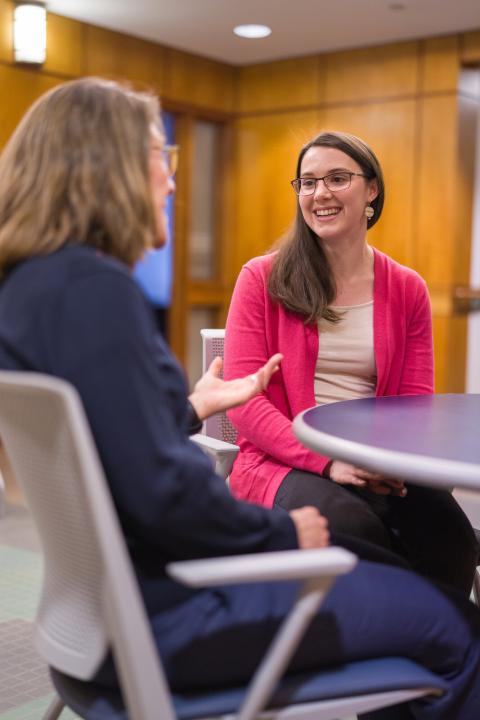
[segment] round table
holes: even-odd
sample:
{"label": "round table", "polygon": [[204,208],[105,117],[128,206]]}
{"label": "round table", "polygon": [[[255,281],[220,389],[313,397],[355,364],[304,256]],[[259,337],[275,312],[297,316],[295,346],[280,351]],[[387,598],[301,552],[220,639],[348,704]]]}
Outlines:
{"label": "round table", "polygon": [[391,475],[420,484],[449,488],[453,486],[480,491],[480,394],[439,394],[369,398],[333,403],[308,409],[296,417],[293,424],[294,433],[303,444],[315,451],[369,470]]}

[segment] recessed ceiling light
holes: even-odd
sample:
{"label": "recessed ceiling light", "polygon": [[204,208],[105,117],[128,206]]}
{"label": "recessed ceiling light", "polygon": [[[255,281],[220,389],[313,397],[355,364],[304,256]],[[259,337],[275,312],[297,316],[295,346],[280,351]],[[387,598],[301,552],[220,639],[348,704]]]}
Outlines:
{"label": "recessed ceiling light", "polygon": [[266,37],[270,35],[272,31],[270,27],[263,25],[253,24],[237,25],[233,30],[234,34],[240,37],[252,39],[262,38]]}

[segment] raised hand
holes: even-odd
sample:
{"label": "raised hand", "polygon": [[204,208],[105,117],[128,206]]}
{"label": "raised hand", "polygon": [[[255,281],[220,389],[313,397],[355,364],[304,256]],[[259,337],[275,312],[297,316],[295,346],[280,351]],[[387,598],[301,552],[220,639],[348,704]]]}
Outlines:
{"label": "raised hand", "polygon": [[207,371],[196,384],[192,393],[189,398],[198,416],[202,420],[214,414],[243,404],[267,387],[272,375],[278,368],[283,356],[277,352],[267,362],[254,373],[245,377],[227,381],[221,380],[222,361],[220,357],[216,357],[212,362]]}

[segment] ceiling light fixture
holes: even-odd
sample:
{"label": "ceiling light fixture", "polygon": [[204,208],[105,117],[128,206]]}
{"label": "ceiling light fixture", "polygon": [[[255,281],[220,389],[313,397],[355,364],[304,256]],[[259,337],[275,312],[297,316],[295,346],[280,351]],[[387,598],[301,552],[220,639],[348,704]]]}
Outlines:
{"label": "ceiling light fixture", "polygon": [[233,31],[236,35],[243,38],[254,39],[263,38],[269,36],[272,32],[271,28],[265,25],[253,24],[246,24],[244,25],[239,25],[234,28]]}
{"label": "ceiling light fixture", "polygon": [[17,2],[14,7],[13,40],[14,58],[15,62],[24,63],[42,64],[46,58],[46,9],[43,2]]}

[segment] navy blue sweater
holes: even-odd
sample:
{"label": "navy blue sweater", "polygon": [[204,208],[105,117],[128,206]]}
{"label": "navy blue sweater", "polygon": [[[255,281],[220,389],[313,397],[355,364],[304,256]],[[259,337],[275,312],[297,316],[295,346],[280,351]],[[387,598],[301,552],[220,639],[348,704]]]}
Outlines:
{"label": "navy blue sweater", "polygon": [[286,513],[272,511],[234,500],[220,477],[215,475],[207,458],[189,439],[186,389],[183,374],[156,329],[150,308],[126,266],[88,247],[71,244],[52,254],[32,258],[13,267],[0,286],[0,368],[35,371],[66,379],[76,387],[82,399],[150,612],[158,612],[180,602],[191,593],[164,577],[164,564],[172,560],[295,548],[297,543],[293,522]]}

